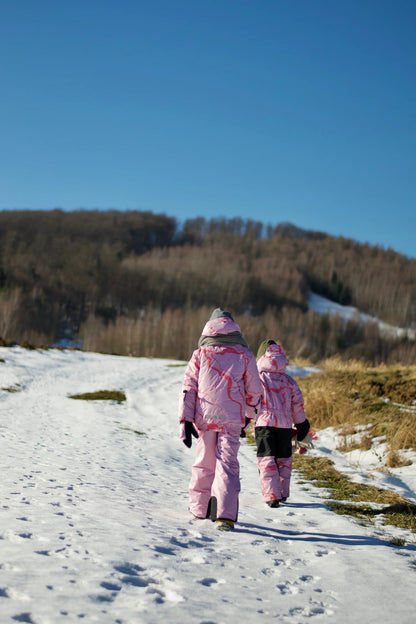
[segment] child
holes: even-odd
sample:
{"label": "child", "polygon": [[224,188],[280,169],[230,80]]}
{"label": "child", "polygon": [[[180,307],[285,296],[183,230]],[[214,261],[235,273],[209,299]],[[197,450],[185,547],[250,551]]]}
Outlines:
{"label": "child", "polygon": [[263,398],[255,426],[255,436],[257,448],[257,459],[264,501],[271,507],[278,507],[281,500],[286,501],[289,496],[290,481],[292,468],[292,423],[297,431],[297,439],[300,444],[310,447],[312,443],[308,433],[310,426],[305,416],[302,393],[297,383],[285,373],[285,369],[289,362],[282,347],[273,340],[265,340],[260,346],[257,355],[257,363],[263,390]]}
{"label": "child", "polygon": [[239,326],[233,319],[231,314],[218,307],[213,313],[203,329],[198,345],[187,366],[180,400],[179,417],[181,429],[180,436],[186,446],[191,447],[193,435],[197,440],[196,458],[193,466],[189,490],[190,501],[189,509],[196,518],[210,518],[223,530],[233,529],[238,513],[238,498],[240,489],[238,453],[240,442],[240,433],[246,422],[246,408],[254,410],[261,400],[261,385],[254,356],[243,337]]}

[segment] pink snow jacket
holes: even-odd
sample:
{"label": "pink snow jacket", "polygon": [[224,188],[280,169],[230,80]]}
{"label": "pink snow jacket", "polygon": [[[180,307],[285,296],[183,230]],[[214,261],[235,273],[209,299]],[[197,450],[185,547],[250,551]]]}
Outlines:
{"label": "pink snow jacket", "polygon": [[302,394],[297,382],[285,373],[285,369],[289,362],[282,347],[276,344],[270,344],[264,355],[258,360],[257,365],[263,389],[263,398],[256,422],[256,426],[269,427],[292,428],[292,423],[297,424],[303,423],[306,419]]}
{"label": "pink snow jacket", "polygon": [[[233,336],[227,336],[236,332],[241,333],[239,325],[227,316],[207,321],[200,340],[203,344],[194,351],[186,369],[179,408],[179,420],[181,424],[186,420],[194,422],[200,431],[213,430],[230,434],[240,434],[241,428],[245,425],[246,407],[253,409],[259,404],[262,395],[261,386],[254,355],[247,347],[233,342]],[[223,337],[226,344],[215,344],[217,335],[219,340]],[[250,412],[249,417],[254,416]]]}

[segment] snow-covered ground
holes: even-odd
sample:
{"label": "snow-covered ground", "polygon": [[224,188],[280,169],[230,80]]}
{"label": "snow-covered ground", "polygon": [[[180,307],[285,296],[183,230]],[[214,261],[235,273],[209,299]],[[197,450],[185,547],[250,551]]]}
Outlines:
{"label": "snow-covered ground", "polygon": [[[178,440],[177,405],[184,368],[169,360],[127,358],[74,351],[29,351],[18,348],[0,348],[0,501],[0,622],[43,624],[86,622],[129,624],[229,624],[240,621],[254,624],[272,621],[288,624],[320,622],[376,624],[383,621],[413,624],[415,611],[416,549],[413,533],[380,525],[363,526],[348,517],[336,515],[325,506],[323,491],[306,484],[294,473],[289,501],[276,510],[262,504],[254,449],[244,439],[240,450],[241,476],[240,517],[234,533],[220,533],[210,521],[192,520],[187,510],[187,489],[195,448],[189,450]],[[383,483],[415,500],[415,464],[388,475],[375,471],[363,457],[344,456],[334,450],[337,438],[331,430],[320,432],[313,454],[328,456],[357,479]],[[115,389],[127,392],[126,403],[75,401],[68,396],[75,393]],[[409,541],[401,548],[391,544],[391,537],[403,537]]]}
{"label": "snow-covered ground", "polygon": [[391,338],[406,338],[413,341],[416,341],[416,329],[396,327],[384,322],[377,318],[361,312],[356,308],[352,306],[347,306],[336,303],[324,297],[311,292],[308,299],[308,307],[316,312],[321,314],[338,315],[345,321],[355,321],[358,323],[365,323],[369,322],[376,323],[379,327],[381,334]]}

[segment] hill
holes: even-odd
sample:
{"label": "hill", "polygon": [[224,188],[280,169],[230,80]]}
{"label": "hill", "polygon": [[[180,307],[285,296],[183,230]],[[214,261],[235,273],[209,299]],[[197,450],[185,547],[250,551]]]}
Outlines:
{"label": "hill", "polygon": [[53,344],[64,338],[79,337],[85,349],[112,353],[187,358],[212,307],[220,305],[233,311],[253,351],[266,334],[281,340],[292,357],[308,358],[315,362],[335,354],[348,358],[361,358],[374,363],[399,361],[410,364],[416,361],[415,342],[405,337],[386,337],[375,323],[354,319],[344,322],[340,317],[317,314],[308,307],[310,293],[322,295],[340,304],[354,306],[364,313],[399,327],[416,327],[416,261],[395,252],[318,232],[306,231],[286,223],[273,228],[254,221],[196,218],[179,225],[174,218],[145,212],[95,211],[6,211],[0,212],[0,335],[5,343]]}

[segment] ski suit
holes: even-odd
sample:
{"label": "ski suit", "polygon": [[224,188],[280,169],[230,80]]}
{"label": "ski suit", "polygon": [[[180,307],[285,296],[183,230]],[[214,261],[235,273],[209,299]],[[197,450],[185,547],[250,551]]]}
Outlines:
{"label": "ski suit", "polygon": [[[246,408],[255,408],[261,400],[261,385],[254,356],[241,334],[240,328],[230,315],[214,317],[225,312],[220,308],[215,311],[203,329],[198,349],[194,351],[186,369],[179,406],[179,419],[181,426],[181,439],[184,440],[185,421],[193,422],[199,435],[196,444],[196,456],[189,486],[189,509],[195,517],[237,521],[238,511],[238,499],[240,488],[238,453],[240,442],[240,433],[245,424]],[[248,412],[248,417],[254,417],[254,412]]]}
{"label": "ski suit", "polygon": [[302,440],[308,433],[310,425],[305,415],[302,394],[296,381],[285,373],[285,369],[289,362],[282,347],[274,343],[269,345],[263,356],[257,362],[263,390],[263,398],[256,421],[255,434],[257,449],[257,461],[259,470],[264,502],[285,499],[289,496],[292,465],[292,423],[296,427],[298,440]]}

